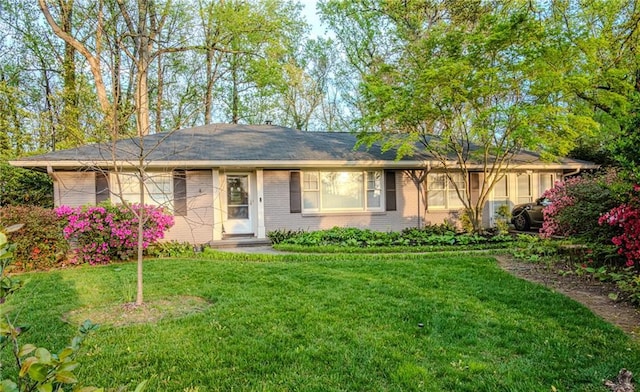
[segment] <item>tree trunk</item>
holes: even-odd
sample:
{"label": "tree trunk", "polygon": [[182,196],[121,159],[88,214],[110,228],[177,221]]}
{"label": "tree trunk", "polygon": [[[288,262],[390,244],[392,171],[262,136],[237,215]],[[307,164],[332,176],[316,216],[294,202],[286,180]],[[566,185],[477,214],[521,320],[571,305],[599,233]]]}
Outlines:
{"label": "tree trunk", "polygon": [[215,81],[213,75],[213,59],[215,51],[211,48],[208,47],[206,57],[206,75],[207,79],[206,83],[205,100],[204,104],[205,108],[204,118],[205,124],[212,124],[212,113],[213,90]]}
{"label": "tree trunk", "polygon": [[143,295],[143,246],[144,222],[145,216],[144,216],[145,190],[144,180],[145,172],[141,165],[145,164],[140,159],[139,166],[139,199],[138,224],[137,258],[137,284],[136,305],[142,305],[144,300]]}
{"label": "tree trunk", "polygon": [[147,22],[148,12],[148,4],[146,0],[139,0],[138,5],[138,17],[137,34],[139,34],[136,41],[137,42],[138,58],[133,60],[136,62],[137,79],[135,95],[136,99],[136,115],[138,135],[143,136],[149,134],[149,104],[148,81],[148,74],[150,62],[150,57],[151,43],[149,27]]}
{"label": "tree trunk", "polygon": [[157,92],[155,110],[155,133],[159,133],[162,132],[162,106],[164,82],[164,75],[162,59],[162,55],[161,54],[157,56]]}
{"label": "tree trunk", "polygon": [[[63,132],[60,136],[60,141],[64,141],[66,146],[73,146],[78,145],[84,142],[84,137],[80,136],[79,123],[78,96],[76,81],[75,58],[76,50],[70,42],[65,41],[64,49],[63,70],[63,105],[61,119],[61,124]],[[70,36],[72,36],[72,24],[74,0],[59,0],[59,4],[61,11],[61,29]]]}
{"label": "tree trunk", "polygon": [[87,47],[68,33],[63,30],[53,18],[48,7],[46,0],[38,0],[39,6],[47,22],[52,29],[55,35],[62,39],[65,43],[71,46],[83,56],[87,61],[94,80],[97,97],[102,111],[108,122],[112,106],[109,100],[106,87],[102,75],[102,70],[100,58],[100,37],[102,33],[102,27],[101,8],[99,12],[97,32],[96,54],[92,54]]}
{"label": "tree trunk", "polygon": [[231,123],[238,124],[239,120],[239,91],[238,80],[237,59],[237,55],[233,53],[232,70],[232,105],[231,103],[232,118]]}

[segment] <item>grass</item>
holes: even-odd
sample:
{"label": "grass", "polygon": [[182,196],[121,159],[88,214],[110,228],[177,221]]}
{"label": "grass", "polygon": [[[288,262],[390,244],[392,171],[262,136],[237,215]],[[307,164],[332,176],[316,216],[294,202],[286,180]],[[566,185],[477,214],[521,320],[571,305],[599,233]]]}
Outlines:
{"label": "grass", "polygon": [[397,245],[389,246],[365,246],[325,245],[314,246],[291,244],[275,244],[273,248],[281,251],[305,253],[354,253],[361,254],[384,253],[412,253],[469,251],[470,250],[486,250],[499,251],[505,248],[505,243],[492,243],[488,242],[487,243],[460,245],[439,245],[401,246]]}
{"label": "grass", "polygon": [[[106,325],[89,338],[78,375],[86,384],[108,386],[132,385],[149,378],[151,391],[552,391],[604,391],[602,380],[614,377],[622,366],[636,372],[640,367],[640,347],[620,331],[575,302],[542,287],[515,278],[500,270],[491,257],[472,255],[240,255],[210,253],[211,259],[173,259],[148,261],[145,265],[145,298],[151,302],[180,296],[202,298],[212,305],[197,312],[164,318],[157,322],[116,327]],[[131,300],[135,281],[135,264],[123,264],[115,266],[91,267],[26,275],[28,283],[12,302],[21,311],[19,319],[33,326],[23,340],[56,349],[65,346],[77,328],[61,320],[68,313]]]}

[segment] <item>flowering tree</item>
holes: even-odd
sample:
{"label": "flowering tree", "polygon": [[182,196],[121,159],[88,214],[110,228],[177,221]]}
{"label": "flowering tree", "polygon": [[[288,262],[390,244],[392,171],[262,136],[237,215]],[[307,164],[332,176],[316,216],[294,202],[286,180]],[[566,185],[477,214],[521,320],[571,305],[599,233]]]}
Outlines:
{"label": "flowering tree", "polygon": [[162,208],[146,205],[142,207],[137,203],[129,206],[119,205],[115,206],[105,205],[73,208],[66,206],[62,206],[56,209],[58,216],[66,220],[67,224],[63,231],[65,238],[77,242],[76,261],[94,264],[106,264],[113,260],[127,260],[135,256],[138,244],[138,220],[141,215],[145,217],[142,233],[142,246],[145,250],[149,245],[164,237],[164,233],[174,224],[173,216],[166,214]]}

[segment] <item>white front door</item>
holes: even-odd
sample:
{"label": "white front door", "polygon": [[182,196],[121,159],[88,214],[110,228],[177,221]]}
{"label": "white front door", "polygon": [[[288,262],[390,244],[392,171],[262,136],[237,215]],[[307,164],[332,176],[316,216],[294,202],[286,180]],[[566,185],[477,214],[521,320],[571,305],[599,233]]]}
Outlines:
{"label": "white front door", "polygon": [[252,215],[252,200],[250,192],[251,187],[249,174],[228,174],[226,177],[227,203],[225,229],[226,234],[248,234],[253,232]]}

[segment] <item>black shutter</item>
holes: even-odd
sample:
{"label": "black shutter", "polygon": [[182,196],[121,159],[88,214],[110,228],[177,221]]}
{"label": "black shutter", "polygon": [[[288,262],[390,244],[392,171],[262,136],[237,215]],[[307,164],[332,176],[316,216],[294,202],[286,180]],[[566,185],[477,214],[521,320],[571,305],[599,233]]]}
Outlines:
{"label": "black shutter", "polygon": [[173,208],[175,216],[187,216],[187,200],[186,177],[186,170],[174,170],[173,175]]}
{"label": "black shutter", "polygon": [[301,191],[300,172],[290,172],[289,197],[290,195],[290,213],[301,213]]}
{"label": "black shutter", "polygon": [[95,172],[95,182],[96,204],[108,201],[110,200],[110,194],[108,176],[108,172]]}
{"label": "black shutter", "polygon": [[397,207],[396,206],[396,175],[395,171],[385,171],[385,193],[386,211],[396,211]]}

